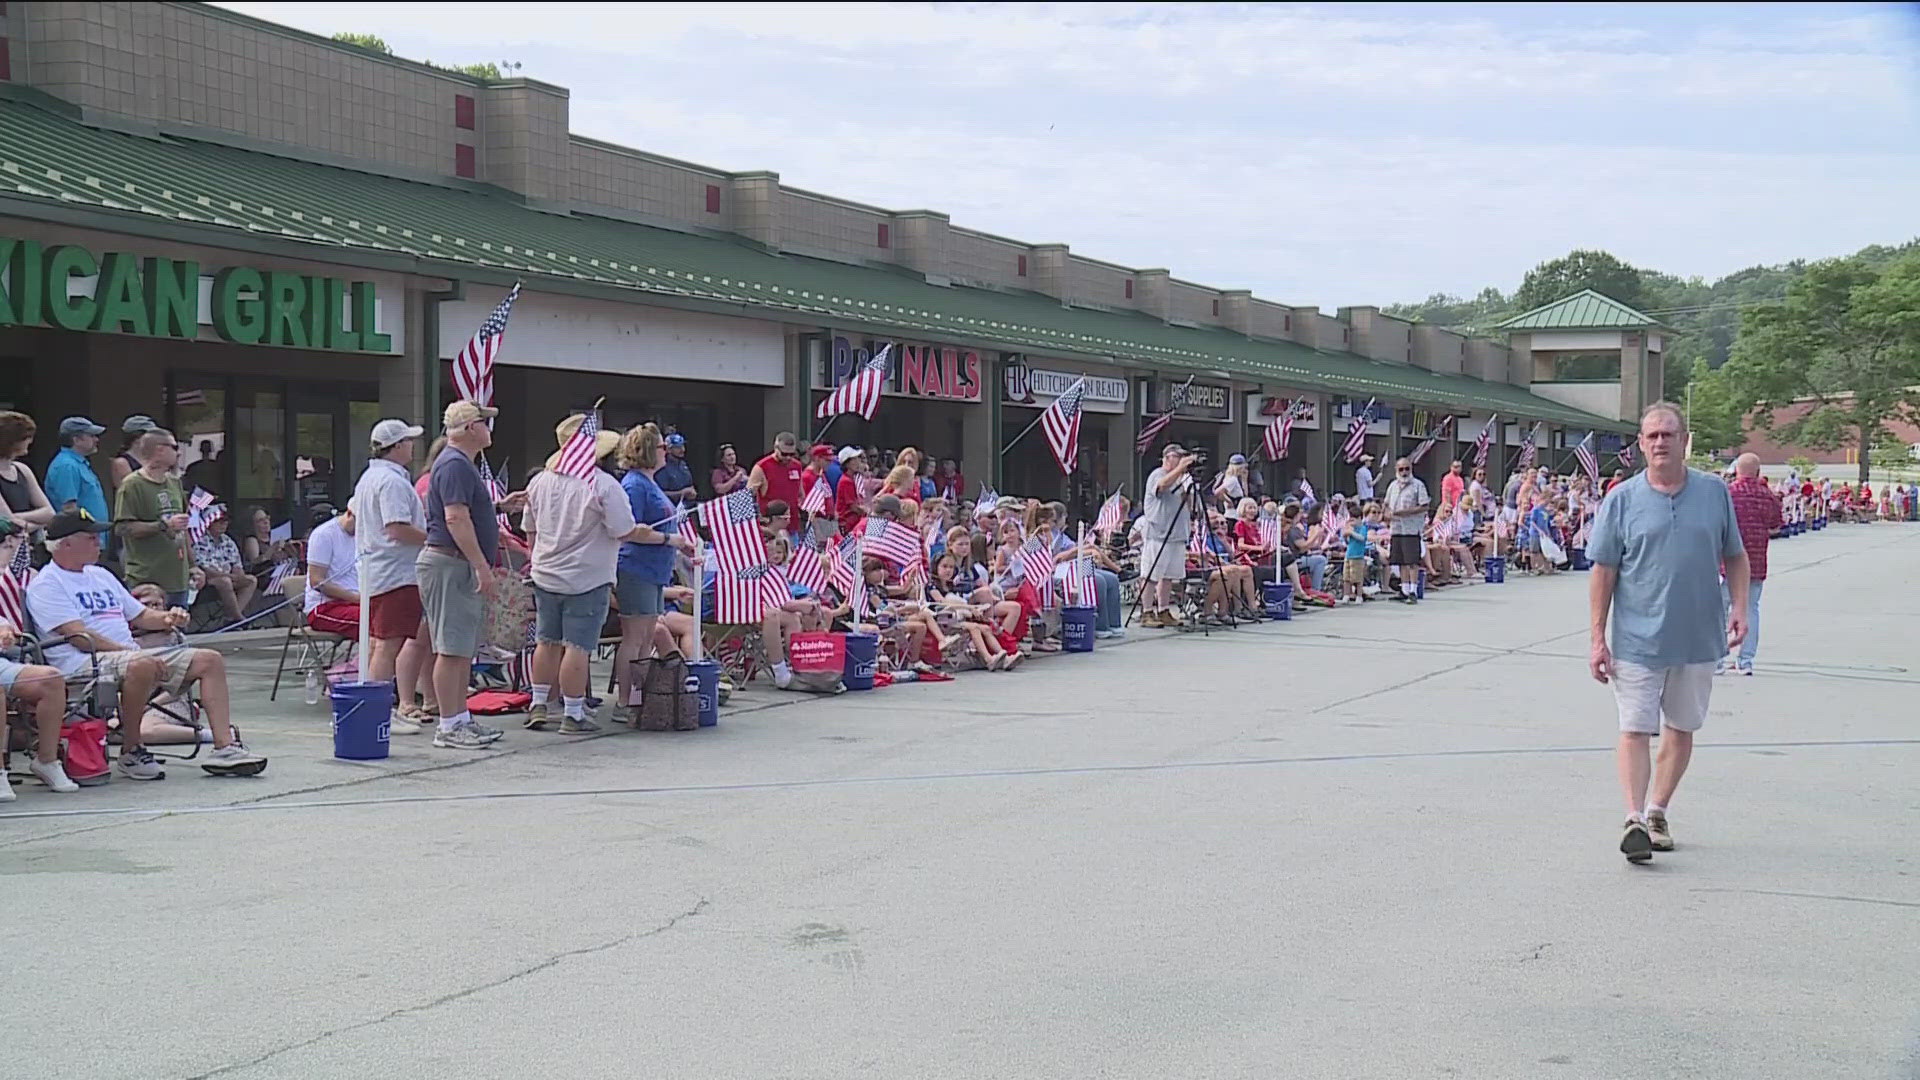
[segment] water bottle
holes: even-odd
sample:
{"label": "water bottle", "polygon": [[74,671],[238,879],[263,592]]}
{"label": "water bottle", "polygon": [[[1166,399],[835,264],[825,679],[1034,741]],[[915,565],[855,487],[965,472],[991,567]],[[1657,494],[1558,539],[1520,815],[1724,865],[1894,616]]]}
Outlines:
{"label": "water bottle", "polygon": [[306,704],[310,706],[318,704],[321,696],[321,674],[316,670],[309,670],[305,676],[304,696]]}

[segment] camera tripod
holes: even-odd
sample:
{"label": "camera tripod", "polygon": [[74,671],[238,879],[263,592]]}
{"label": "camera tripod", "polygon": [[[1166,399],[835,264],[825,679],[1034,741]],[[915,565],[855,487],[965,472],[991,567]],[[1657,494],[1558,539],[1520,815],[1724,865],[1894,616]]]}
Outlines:
{"label": "camera tripod", "polygon": [[[1203,485],[1190,474],[1182,478],[1184,506],[1190,530],[1197,521],[1203,529],[1207,528],[1205,502],[1202,493]],[[1204,587],[1213,571],[1223,570],[1224,558],[1215,552],[1209,542],[1199,557]],[[1142,570],[1141,586],[1126,621],[1129,626],[1137,622],[1147,591],[1156,587],[1147,574],[1149,567]],[[1159,550],[1163,551],[1178,528],[1182,516],[1176,513],[1160,539]],[[1186,630],[1198,627],[1205,636],[1210,636],[1210,626],[1200,615],[1196,606],[1193,619],[1179,629]],[[1240,622],[1230,601],[1222,604],[1226,628],[1236,627]],[[1183,591],[1188,587],[1184,576],[1174,587]],[[1226,582],[1222,573],[1223,596]],[[1184,567],[1184,544],[1182,559]]]}

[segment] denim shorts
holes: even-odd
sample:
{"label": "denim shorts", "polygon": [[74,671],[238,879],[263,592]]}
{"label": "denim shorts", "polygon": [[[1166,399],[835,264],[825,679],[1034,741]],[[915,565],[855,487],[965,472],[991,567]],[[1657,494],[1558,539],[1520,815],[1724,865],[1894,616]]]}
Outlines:
{"label": "denim shorts", "polygon": [[25,666],[4,657],[0,657],[0,690],[11,689],[16,679]]}
{"label": "denim shorts", "polygon": [[639,575],[620,570],[617,574],[615,594],[622,617],[658,615],[663,611],[663,585],[642,579]]}
{"label": "denim shorts", "polygon": [[581,594],[562,594],[550,592],[537,586],[533,588],[536,611],[536,639],[542,643],[558,642],[589,653],[597,646],[606,618],[611,587],[605,584]]}

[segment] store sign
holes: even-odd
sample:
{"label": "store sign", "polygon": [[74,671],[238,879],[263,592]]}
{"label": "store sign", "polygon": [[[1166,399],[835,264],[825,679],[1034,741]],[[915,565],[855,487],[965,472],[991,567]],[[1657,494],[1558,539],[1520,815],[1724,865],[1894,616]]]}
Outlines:
{"label": "store sign", "polygon": [[[1295,399],[1270,395],[1250,394],[1247,403],[1248,423],[1263,425],[1269,423],[1270,419],[1285,414]],[[1317,400],[1311,397],[1303,398],[1303,412],[1296,418],[1295,425],[1313,429],[1318,427]]]}
{"label": "store sign", "polygon": [[[978,350],[961,347],[895,342],[890,374],[884,390],[890,395],[939,400],[978,402],[983,398],[982,377],[985,356]],[[881,340],[854,340],[838,335],[832,337],[827,355],[821,360],[825,370],[817,373],[820,387],[831,388],[843,384],[887,343]]]}
{"label": "store sign", "polygon": [[377,329],[378,298],[375,283],[231,266],[208,277],[200,274],[198,262],[109,252],[98,257],[78,245],[43,246],[39,242],[0,238],[0,265],[5,267],[4,287],[0,289],[0,326],[46,326],[78,331],[121,333],[189,340],[197,339],[204,322],[224,341],[241,344],[358,352],[392,353],[392,338]]}
{"label": "store sign", "polygon": [[1177,417],[1212,420],[1224,422],[1231,418],[1231,388],[1225,384],[1204,383],[1196,381],[1156,379],[1150,382],[1142,410],[1143,415],[1157,415],[1171,408]]}
{"label": "store sign", "polygon": [[[1081,378],[1083,374],[1028,367],[1014,358],[1003,368],[1003,384],[1004,400],[1009,404],[1038,405],[1064,394]],[[1087,375],[1083,400],[1089,403],[1107,403],[1123,406],[1130,396],[1127,379]]]}

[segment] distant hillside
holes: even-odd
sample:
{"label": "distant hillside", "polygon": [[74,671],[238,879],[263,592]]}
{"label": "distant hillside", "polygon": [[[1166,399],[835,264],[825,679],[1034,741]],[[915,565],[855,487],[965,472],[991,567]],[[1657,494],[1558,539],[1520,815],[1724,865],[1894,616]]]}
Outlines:
{"label": "distant hillside", "polygon": [[[1465,331],[1486,332],[1505,318],[1588,286],[1660,319],[1678,332],[1667,353],[1667,395],[1675,397],[1690,379],[1697,359],[1705,359],[1710,370],[1726,363],[1744,306],[1779,298],[1808,265],[1804,260],[1740,270],[1712,282],[1633,267],[1603,252],[1575,252],[1534,268],[1511,294],[1489,286],[1470,299],[1438,293],[1421,302],[1390,305],[1383,310],[1394,316]],[[1906,254],[1920,252],[1920,238],[1894,247],[1872,245],[1855,254],[1878,266]]]}

